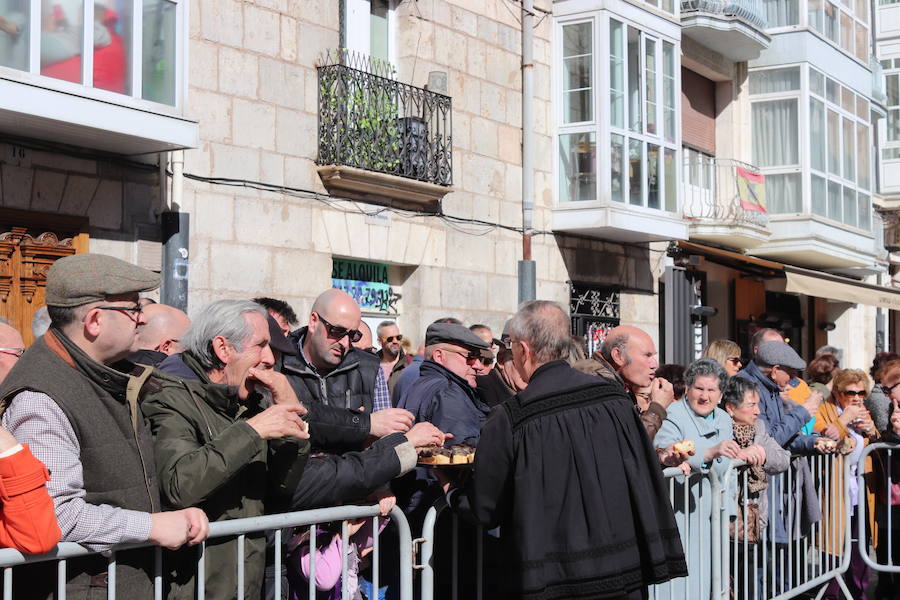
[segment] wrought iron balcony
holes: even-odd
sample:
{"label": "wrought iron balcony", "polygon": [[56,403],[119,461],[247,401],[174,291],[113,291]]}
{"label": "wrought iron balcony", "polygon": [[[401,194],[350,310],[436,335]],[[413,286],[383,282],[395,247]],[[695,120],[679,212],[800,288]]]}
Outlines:
{"label": "wrought iron balcony", "polygon": [[768,47],[771,39],[765,32],[768,25],[766,11],[762,0],[681,0],[681,18],[684,35],[734,61],[740,62],[755,59]]}
{"label": "wrought iron balcony", "polygon": [[691,238],[709,241],[741,249],[752,248],[768,239],[769,215],[765,206],[765,179],[754,166],[732,159],[723,159],[692,153],[691,157],[685,160],[683,179],[683,217],[691,223]]}
{"label": "wrought iron balcony", "polygon": [[343,51],[332,51],[318,65],[318,99],[319,107],[317,163],[321,165],[337,165],[406,178],[440,186],[452,186],[451,115],[451,97],[395,81],[393,68],[388,63]]}

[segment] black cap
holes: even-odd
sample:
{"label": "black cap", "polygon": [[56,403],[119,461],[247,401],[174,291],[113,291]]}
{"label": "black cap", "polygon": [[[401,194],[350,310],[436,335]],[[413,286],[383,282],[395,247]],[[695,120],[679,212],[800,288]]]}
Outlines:
{"label": "black cap", "polygon": [[286,338],[278,324],[272,316],[266,313],[270,336],[270,346],[273,350],[277,350],[283,354],[294,355],[298,355],[298,349]]}
{"label": "black cap", "polygon": [[426,331],[425,345],[430,346],[442,343],[451,344],[469,348],[482,350],[489,349],[489,345],[482,339],[476,335],[464,326],[451,323],[434,323],[429,325]]}

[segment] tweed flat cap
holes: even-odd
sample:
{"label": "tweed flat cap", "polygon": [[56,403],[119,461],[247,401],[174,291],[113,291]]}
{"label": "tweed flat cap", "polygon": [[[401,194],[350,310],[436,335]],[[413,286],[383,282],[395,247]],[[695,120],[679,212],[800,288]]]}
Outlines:
{"label": "tweed flat cap", "polygon": [[756,359],[756,363],[768,366],[772,366],[777,365],[794,369],[801,370],[806,367],[806,363],[796,352],[791,346],[784,342],[778,341],[767,341],[761,343],[758,348]]}
{"label": "tweed flat cap", "polygon": [[110,256],[97,254],[75,254],[56,261],[48,271],[46,291],[46,305],[57,307],[75,307],[105,299],[105,297],[154,290],[160,286],[160,276],[153,272]]}
{"label": "tweed flat cap", "polygon": [[482,350],[489,349],[489,345],[487,343],[464,326],[450,323],[434,323],[429,325],[426,331],[425,345],[429,346],[441,343],[453,344],[469,348]]}

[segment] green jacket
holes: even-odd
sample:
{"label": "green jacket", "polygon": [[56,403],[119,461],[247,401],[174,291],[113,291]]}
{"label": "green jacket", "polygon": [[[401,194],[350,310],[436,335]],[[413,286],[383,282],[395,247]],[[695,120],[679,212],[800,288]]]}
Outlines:
{"label": "green jacket", "polygon": [[[174,510],[195,506],[205,510],[210,522],[264,515],[267,501],[278,502],[277,496],[292,492],[305,466],[309,446],[305,440],[273,440],[267,444],[246,421],[266,408],[256,394],[244,402],[239,400],[236,387],[212,383],[194,357],[186,352],[181,357],[200,379],[186,379],[156,370],[145,388],[142,410],[150,425],[153,436],[161,499],[165,508]],[[206,551],[206,598],[214,600],[236,598],[237,573],[235,561],[237,550],[237,538],[217,538],[208,541]],[[245,577],[245,597],[249,600],[259,598],[263,581],[266,541],[263,533],[246,535],[244,551]],[[193,574],[196,570],[197,548],[179,550],[164,563],[172,579],[170,598],[194,598]]]}

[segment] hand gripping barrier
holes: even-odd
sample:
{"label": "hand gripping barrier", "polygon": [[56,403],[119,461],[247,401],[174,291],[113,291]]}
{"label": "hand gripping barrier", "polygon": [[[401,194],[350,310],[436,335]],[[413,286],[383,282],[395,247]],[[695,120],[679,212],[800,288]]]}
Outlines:
{"label": "hand gripping barrier", "polygon": [[[690,576],[650,587],[650,599],[659,600],[787,600],[819,587],[823,588],[834,580],[846,598],[851,598],[842,577],[849,565],[851,548],[850,461],[843,456],[813,455],[792,458],[791,467],[784,473],[768,476],[764,495],[768,505],[756,541],[749,536],[753,521],[747,518],[736,520],[739,510],[743,516],[755,511],[749,507],[757,501],[750,492],[752,482],[747,464],[735,460],[725,468],[684,476],[679,468],[664,469],[669,498],[674,508]],[[472,598],[485,598],[484,533],[481,528],[475,529],[474,557],[471,546],[460,548],[460,525],[458,517],[450,512],[452,559],[437,565],[438,569],[450,568],[450,598],[470,597],[460,590],[460,562],[474,560],[475,580]],[[421,537],[414,542],[421,545],[421,560],[414,568],[421,571],[421,599],[434,599],[436,546],[445,541],[435,538],[436,523],[448,507],[442,498],[430,508],[425,519]],[[891,566],[890,570],[900,573],[900,566]],[[896,447],[896,458],[900,460],[900,447]]]}
{"label": "hand gripping barrier", "polygon": [[[274,553],[275,559],[274,598],[282,598],[281,566],[283,561],[282,529],[309,526],[310,547],[315,548],[316,525],[336,521],[343,521],[341,528],[341,540],[348,540],[348,519],[373,518],[374,543],[372,565],[373,576],[372,587],[377,590],[379,585],[379,550],[378,534],[379,506],[342,506],[210,523],[209,539],[236,536],[237,556],[244,556],[245,534],[274,530]],[[66,559],[98,554],[74,543],[61,543],[50,553],[36,556],[24,555],[14,549],[0,549],[0,567],[3,571],[3,600],[12,600],[15,566],[24,564],[54,561],[57,565],[56,600],[66,600]],[[412,542],[408,523],[403,512],[394,506],[390,514],[391,523],[397,528],[399,540],[400,600],[412,600]],[[148,543],[115,547],[108,555],[108,578],[107,599],[116,599],[116,552],[148,546]],[[163,552],[157,546],[155,554],[154,600],[162,600],[164,595],[162,574]],[[204,578],[206,567],[204,542],[200,547],[197,569],[197,599],[205,599]],[[308,598],[312,600],[316,599],[316,559],[314,551],[310,557]],[[348,556],[346,543],[342,554],[341,579],[343,583],[342,596],[348,597],[347,582]],[[245,564],[237,560],[237,599],[243,600]]]}

